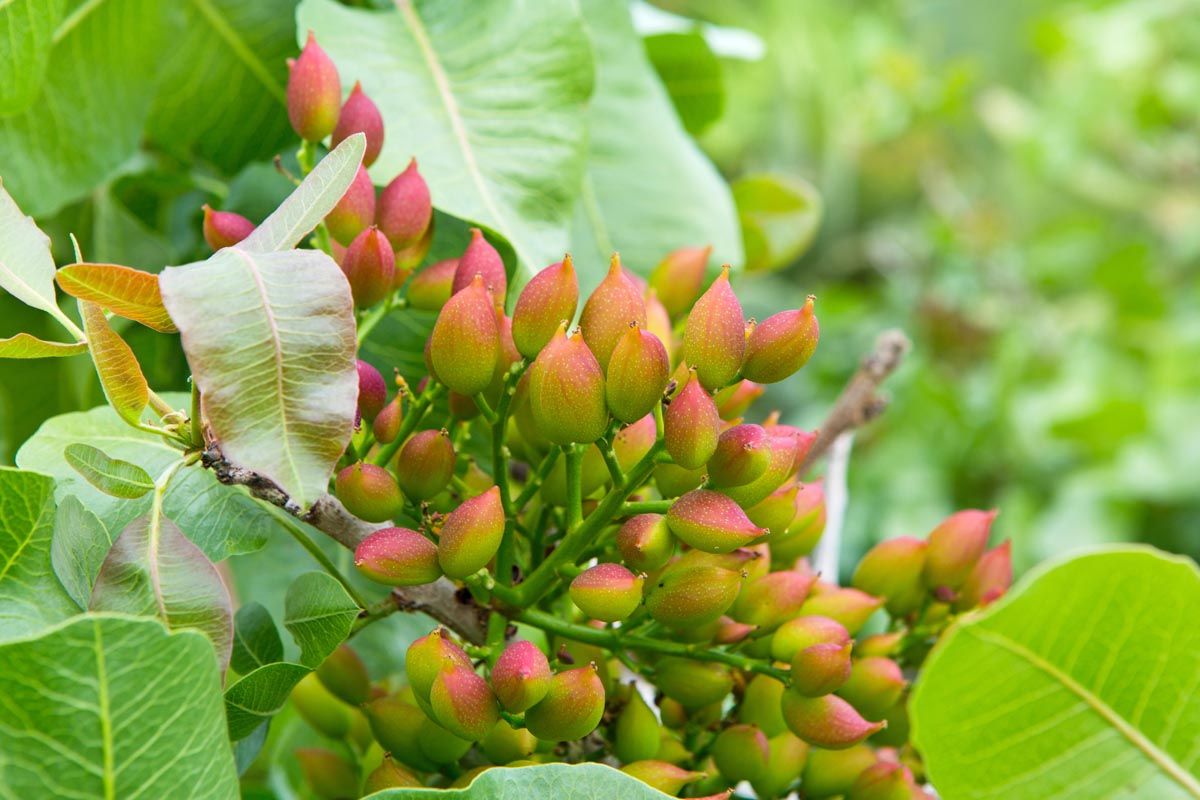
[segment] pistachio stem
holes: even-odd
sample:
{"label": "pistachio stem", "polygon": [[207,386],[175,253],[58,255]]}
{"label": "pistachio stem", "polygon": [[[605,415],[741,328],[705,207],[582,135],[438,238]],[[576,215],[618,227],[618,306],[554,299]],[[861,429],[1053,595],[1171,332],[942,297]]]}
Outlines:
{"label": "pistachio stem", "polygon": [[666,513],[674,502],[671,500],[656,500],[652,501],[624,502],[622,505],[619,516],[642,514],[643,513]]}
{"label": "pistachio stem", "polygon": [[553,468],[561,452],[561,448],[555,447],[549,451],[530,478],[526,485],[512,505],[516,513],[522,512],[541,486],[545,479]]}
{"label": "pistachio stem", "polygon": [[426,413],[436,400],[445,391],[445,387],[439,383],[432,382],[413,403],[408,415],[403,421],[394,440],[380,449],[373,458],[373,463],[378,466],[386,466],[420,422]]}
{"label": "pistachio stem", "polygon": [[270,512],[288,532],[310,555],[324,570],[339,582],[354,602],[361,608],[367,609],[369,605],[359,592],[337,568],[317,544],[300,527],[292,516],[274,506],[267,506]]}
{"label": "pistachio stem", "polygon": [[582,466],[583,450],[579,444],[571,444],[566,449],[566,488],[567,496],[565,525],[568,534],[579,526],[582,518]]}

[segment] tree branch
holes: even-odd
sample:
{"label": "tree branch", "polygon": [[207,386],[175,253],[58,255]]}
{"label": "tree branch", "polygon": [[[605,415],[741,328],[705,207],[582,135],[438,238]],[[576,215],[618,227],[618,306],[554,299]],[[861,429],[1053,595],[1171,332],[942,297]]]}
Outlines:
{"label": "tree branch", "polygon": [[879,335],[871,352],[864,356],[856,373],[850,379],[819,429],[817,438],[808,452],[798,471],[802,475],[822,456],[843,432],[860,427],[881,414],[887,406],[887,400],[878,393],[879,386],[899,365],[911,344],[901,330],[889,329]]}

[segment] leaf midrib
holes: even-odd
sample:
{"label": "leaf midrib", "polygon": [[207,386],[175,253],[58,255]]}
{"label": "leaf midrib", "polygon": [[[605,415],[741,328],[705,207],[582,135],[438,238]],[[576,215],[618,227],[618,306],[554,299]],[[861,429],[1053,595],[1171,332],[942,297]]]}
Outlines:
{"label": "leaf midrib", "polygon": [[1164,773],[1193,797],[1200,798],[1200,782],[1168,754],[1162,750],[1131,723],[1089,689],[1081,684],[1059,667],[1026,647],[1002,634],[975,626],[963,627],[963,632],[974,636],[985,643],[994,645],[1011,653],[1047,675],[1078,697],[1121,734]]}
{"label": "leaf midrib", "polygon": [[273,98],[282,105],[286,104],[286,94],[264,63],[257,57],[244,40],[217,9],[211,5],[210,0],[192,0],[192,4],[205,17],[210,26],[229,47],[250,72],[255,76]]}

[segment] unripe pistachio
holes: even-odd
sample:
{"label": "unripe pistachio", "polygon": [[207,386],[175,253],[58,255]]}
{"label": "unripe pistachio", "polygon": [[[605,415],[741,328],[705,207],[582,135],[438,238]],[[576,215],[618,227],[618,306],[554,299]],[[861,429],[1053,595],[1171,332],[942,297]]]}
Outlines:
{"label": "unripe pistachio", "polygon": [[396,480],[386,469],[366,462],[358,462],[345,468],[338,473],[335,480],[335,489],[338,498],[349,512],[368,522],[382,522],[390,520],[399,512],[404,503]]}
{"label": "unripe pistachio", "polygon": [[769,456],[768,466],[758,478],[744,485],[726,488],[721,491],[733,499],[744,508],[753,507],[764,500],[783,485],[795,471],[797,453],[810,444],[808,434],[783,426],[766,429],[770,435]]}
{"label": "unripe pistachio", "polygon": [[786,539],[788,530],[796,518],[796,497],[800,490],[799,484],[786,483],[759,503],[745,510],[748,518],[755,524],[768,530],[783,532],[781,537],[772,537],[772,546],[780,538]]}
{"label": "unripe pistachio", "polygon": [[859,631],[874,612],[883,605],[883,600],[853,588],[836,588],[819,594],[814,592],[806,602],[801,610],[801,615],[819,615],[829,617],[842,624],[851,635]]}
{"label": "unripe pistachio", "polygon": [[706,471],[703,467],[691,470],[686,469],[672,463],[656,465],[653,474],[655,485],[661,495],[665,498],[677,497],[703,485]]}
{"label": "unripe pistachio", "polygon": [[743,416],[750,407],[765,392],[765,387],[752,381],[742,380],[721,390],[714,396],[722,420],[734,420]]}
{"label": "unripe pistachio", "polygon": [[697,469],[703,467],[715,453],[720,435],[720,420],[713,400],[701,385],[693,368],[686,383],[681,390],[671,401],[664,414],[665,448],[676,464],[685,469]]}
{"label": "unripe pistachio", "polygon": [[845,684],[851,672],[851,655],[852,644],[848,642],[843,644],[833,643],[820,643],[811,645],[797,652],[792,660],[791,675],[791,690],[809,697],[816,697],[829,694]]}
{"label": "unripe pistachio", "polygon": [[342,643],[315,670],[320,681],[329,691],[346,703],[357,706],[367,701],[370,693],[370,680],[365,664],[355,651],[349,645]]}
{"label": "unripe pistachio", "polygon": [[341,267],[349,282],[355,305],[360,308],[366,308],[381,302],[392,290],[395,267],[395,255],[386,237],[373,226],[364,230],[353,240],[342,259]]}
{"label": "unripe pistachio", "polygon": [[203,220],[202,229],[205,240],[211,249],[215,251],[235,245],[247,237],[256,228],[255,224],[245,217],[237,213],[226,211],[216,211],[206,204],[202,206],[203,212]]}
{"label": "unripe pistachio", "polygon": [[342,197],[325,218],[325,224],[333,238],[341,245],[348,246],[375,221],[376,199],[375,188],[364,166],[360,166],[354,179]]}
{"label": "unripe pistachio", "polygon": [[406,298],[411,308],[426,311],[439,311],[450,298],[454,275],[457,269],[458,259],[447,259],[435,263],[418,272],[408,287]]}
{"label": "unripe pistachio", "polygon": [[[657,753],[652,756],[653,759],[679,765],[692,760],[693,755],[674,732],[667,730],[663,730],[660,739]],[[696,724],[700,724],[699,718]]]}
{"label": "unripe pistachio", "polygon": [[522,289],[513,311],[513,338],[517,348],[523,356],[532,360],[553,337],[561,322],[573,320],[577,308],[579,291],[578,281],[571,256],[567,253],[562,261],[554,263],[537,273]]}
{"label": "unripe pistachio", "polygon": [[1007,540],[983,554],[960,589],[955,604],[955,609],[966,609],[990,604],[1003,595],[1012,582],[1011,542]]}
{"label": "unripe pistachio", "polygon": [[619,429],[613,439],[613,449],[619,464],[624,472],[633,468],[652,448],[656,439],[656,429],[653,414],[648,414],[630,424]]}
{"label": "unripe pistachio", "polygon": [[492,668],[490,678],[493,689],[505,709],[514,713],[523,712],[543,699],[549,691],[553,678],[547,658],[541,650],[529,641],[521,640],[507,646]]}
{"label": "unripe pistachio", "polygon": [[911,800],[915,786],[911,771],[902,764],[883,760],[879,760],[860,773],[847,793],[846,800]]}
{"label": "unripe pistachio", "polygon": [[366,144],[362,162],[365,167],[371,166],[377,159],[384,141],[384,125],[381,113],[376,105],[363,91],[360,82],[356,81],[352,90],[341,109],[336,126],[331,136],[331,147],[336,147],[339,143],[355,133],[364,133]]}
{"label": "unripe pistachio", "polygon": [[827,644],[845,645],[851,642],[850,634],[841,623],[831,618],[817,615],[807,615],[791,619],[778,628],[772,638],[771,647],[771,655],[775,660],[790,661],[802,650],[816,644]]}
{"label": "unripe pistachio", "polygon": [[736,503],[721,493],[698,488],[679,498],[671,505],[666,518],[671,531],[684,542],[697,549],[717,553],[726,553],[750,543],[769,532],[754,525]]}
{"label": "unripe pistachio", "polygon": [[875,721],[882,720],[899,699],[906,685],[901,669],[895,662],[888,658],[873,656],[855,659],[848,681],[837,691],[839,695],[849,702],[866,719]]}
{"label": "unripe pistachio", "polygon": [[437,766],[423,754],[418,745],[419,733],[426,718],[425,713],[412,703],[406,702],[398,695],[388,695],[370,701],[362,706],[370,726],[371,732],[384,750],[409,767],[422,771],[431,771]]}
{"label": "unripe pistachio", "polygon": [[668,626],[678,627],[702,625],[718,618],[727,611],[736,599],[742,583],[742,576],[734,571],[712,566],[697,566],[667,570],[652,587],[646,599],[647,609],[654,619]]}
{"label": "unripe pistachio", "polygon": [[[615,660],[610,658],[610,653],[598,646],[563,640],[560,644],[558,651],[560,655],[565,652],[568,658],[563,660],[563,664],[590,665],[594,669],[606,694],[616,692],[620,687],[616,680]],[[603,623],[592,621],[589,625],[599,630],[605,628]]]}
{"label": "unripe pistachio", "polygon": [[[587,498],[607,482],[610,476],[603,455],[596,445],[584,446],[581,467],[581,496]],[[540,494],[544,500],[552,505],[565,506],[567,501],[566,459],[559,457],[543,482]]]}
{"label": "unripe pistachio", "polygon": [[613,731],[614,735],[613,752],[622,763],[629,763],[657,757],[660,750],[661,727],[657,718],[636,689],[633,689],[629,700],[617,717]]}
{"label": "unripe pistachio", "polygon": [[724,266],[718,278],[696,302],[688,316],[684,329],[682,354],[685,362],[696,368],[700,382],[709,390],[719,389],[729,384],[740,371],[746,344],[745,335],[745,323],[741,306],[729,283],[729,266]]}
{"label": "unripe pistachio", "polygon": [[661,399],[669,378],[670,366],[667,351],[656,335],[642,329],[635,321],[619,339],[610,357],[606,373],[606,396],[609,408],[615,418],[624,422],[631,423],[648,415]]}
{"label": "unripe pistachio", "polygon": [[572,602],[589,617],[606,622],[613,622],[625,619],[642,603],[643,578],[635,575],[623,566],[613,563],[601,563],[587,569],[572,580],[569,591]]}
{"label": "unripe pistachio", "polygon": [[397,527],[389,527],[374,532],[361,541],[355,551],[355,566],[363,575],[377,582],[394,586],[413,586],[431,583],[439,578],[442,573],[438,563],[437,546],[424,536],[413,530]]}
{"label": "unripe pistachio", "polygon": [[317,43],[313,32],[309,31],[307,41],[299,57],[293,61],[289,61],[289,75],[287,87],[287,108],[289,120],[294,131],[303,139],[309,142],[319,142],[333,132],[338,120],[341,103],[341,85],[336,67],[331,59]]}
{"label": "unripe pistachio", "polygon": [[884,633],[875,634],[858,639],[855,645],[855,655],[859,657],[874,656],[893,656],[898,654],[905,635],[902,631],[892,631]]}
{"label": "unripe pistachio", "polygon": [[311,673],[300,680],[292,690],[290,700],[304,720],[321,734],[333,739],[342,739],[349,733],[353,718],[353,709],[337,697],[323,684],[315,673]]}
{"label": "unripe pistachio", "polygon": [[813,309],[814,298],[810,296],[801,309],[779,312],[756,325],[748,338],[742,372],[747,379],[760,383],[773,383],[783,380],[798,371],[811,357],[816,348],[819,335],[819,327]]}
{"label": "unripe pistachio", "polygon": [[385,753],[381,762],[367,777],[364,783],[363,796],[392,788],[415,788],[423,785],[418,778],[396,762],[390,753]]}
{"label": "unripe pistachio", "polygon": [[769,737],[773,737],[787,730],[782,716],[780,702],[786,687],[779,681],[767,675],[755,675],[746,686],[738,710],[738,720],[743,723],[755,725]]}
{"label": "unripe pistachio", "polygon": [[733,679],[729,668],[719,663],[690,660],[685,658],[665,657],[657,664],[655,672],[655,685],[664,694],[680,703],[685,709],[694,710],[719,702],[729,694],[733,687]]}
{"label": "unripe pistachio", "polygon": [[952,590],[957,589],[963,584],[985,551],[992,523],[997,511],[965,510],[954,513],[945,519],[929,534],[924,572],[925,584],[934,591],[944,587]]}
{"label": "unripe pistachio", "polygon": [[469,243],[460,257],[451,292],[455,295],[469,286],[476,275],[481,275],[485,286],[492,294],[495,305],[500,308],[504,307],[507,289],[507,277],[502,258],[494,247],[489,243],[480,229],[471,227]]}
{"label": "unripe pistachio", "polygon": [[383,444],[388,444],[394,441],[398,434],[402,421],[402,394],[397,394],[376,416],[372,424],[372,430],[378,443]]}
{"label": "unripe pistachio", "polygon": [[668,728],[677,730],[683,728],[688,722],[689,715],[686,709],[678,702],[670,698],[664,696],[658,699],[658,703],[661,719],[664,726]]}
{"label": "unripe pistachio", "polygon": [[852,585],[869,594],[884,598],[887,611],[894,617],[900,617],[919,609],[927,593],[922,578],[927,546],[925,541],[912,537],[897,537],[880,543],[867,552],[860,561],[853,575]]}
{"label": "unripe pistachio", "polygon": [[439,380],[452,390],[469,396],[482,392],[492,381],[501,346],[499,331],[491,295],[485,287],[483,278],[477,274],[471,284],[453,295],[441,309],[431,335],[430,352],[432,363]]}
{"label": "unripe pistachio", "polygon": [[668,762],[655,760],[643,760],[631,763],[621,768],[621,771],[639,780],[653,788],[668,795],[676,795],[688,784],[705,777],[705,773],[687,770]]}
{"label": "unripe pistachio", "polygon": [[658,338],[664,346],[668,355],[668,360],[673,362],[678,346],[677,338],[668,313],[659,300],[654,290],[650,289],[646,294],[644,298],[646,310],[646,323],[644,329]]}
{"label": "unripe pistachio", "polygon": [[537,738],[555,741],[571,741],[583,738],[595,729],[603,715],[605,699],[604,687],[594,666],[590,665],[559,672],[553,678],[548,693],[542,700],[527,711],[525,717],[527,727]]}
{"label": "unripe pistachio", "polygon": [[449,483],[454,472],[456,456],[447,431],[443,430],[423,430],[413,435],[400,450],[395,465],[398,482],[405,495],[415,501],[428,500],[442,491]]}
{"label": "unripe pistachio", "polygon": [[712,250],[711,245],[704,247],[684,247],[671,252],[659,263],[651,274],[649,281],[650,286],[657,294],[664,307],[672,317],[679,317],[688,310],[699,295],[705,276],[708,260]]}
{"label": "unripe pistachio", "polygon": [[767,630],[772,629],[799,615],[816,580],[816,575],[795,570],[787,570],[770,573],[760,578],[746,582],[731,610],[731,616],[739,621]]}
{"label": "unripe pistachio", "polygon": [[616,539],[617,549],[626,565],[639,572],[652,572],[664,566],[675,550],[675,544],[664,516],[657,514],[640,514],[629,519],[619,529]]}
{"label": "unripe pistachio", "polygon": [[875,754],[867,744],[859,744],[843,750],[830,750],[812,747],[802,780],[806,796],[819,800],[846,794],[862,772],[876,762]]}
{"label": "unripe pistachio", "polygon": [[387,389],[383,377],[376,368],[364,361],[358,360],[356,365],[359,391],[357,404],[359,412],[364,419],[373,420],[387,402]]}
{"label": "unripe pistachio", "polygon": [[604,376],[600,366],[578,331],[567,338],[564,328],[560,326],[550,343],[541,351],[531,368],[529,400],[534,420],[541,434],[555,444],[593,443],[605,433],[608,423]]}
{"label": "unripe pistachio", "polygon": [[759,797],[766,798],[778,797],[786,793],[800,776],[805,766],[810,748],[804,741],[786,730],[769,739],[769,753],[767,771],[751,784]]}
{"label": "unripe pistachio", "polygon": [[341,800],[354,797],[358,794],[359,776],[357,768],[334,752],[321,748],[297,748],[295,754],[305,779],[314,796],[320,800]]}
{"label": "unripe pistachio", "polygon": [[883,723],[872,723],[865,720],[853,706],[842,698],[832,694],[816,697],[806,697],[794,691],[786,691],[781,702],[781,708],[784,719],[791,731],[809,744],[828,749],[843,749],[857,744],[884,727]]}
{"label": "unripe pistachio", "polygon": [[[716,448],[707,465],[710,483],[715,488],[742,486],[760,477],[767,469],[770,462],[770,434],[761,426],[754,424],[740,424],[729,428],[720,434]],[[782,532],[784,527],[771,528]]]}
{"label": "unripe pistachio", "polygon": [[455,666],[471,667],[471,661],[463,649],[450,640],[443,628],[435,628],[432,632],[414,641],[407,649],[405,664],[406,674],[415,697],[419,699],[428,700],[434,681],[439,673],[444,669]]}
{"label": "unripe pistachio", "polygon": [[480,747],[488,759],[495,764],[517,766],[511,763],[527,758],[536,750],[537,740],[526,728],[515,728],[502,718],[484,738],[480,743]]}
{"label": "unripe pistachio", "polygon": [[757,780],[766,773],[770,752],[768,737],[757,726],[746,724],[734,724],[721,732],[714,741],[711,752],[714,762],[724,778],[730,783],[735,784],[744,780],[749,781]]}
{"label": "unripe pistachio", "polygon": [[447,517],[440,533],[437,547],[439,564],[447,576],[454,578],[465,578],[486,566],[498,551],[503,535],[505,524],[505,517],[498,487],[494,486],[482,494],[464,501]]}
{"label": "unripe pistachio", "polygon": [[495,696],[485,680],[470,667],[459,665],[450,665],[438,673],[433,682],[430,693],[430,705],[439,723],[456,736],[473,741],[480,741],[489,733],[499,720],[499,709]]}
{"label": "unripe pistachio", "polygon": [[739,622],[727,616],[723,616],[718,619],[712,641],[716,644],[736,644],[742,642],[758,628],[755,626]]}
{"label": "unripe pistachio", "polygon": [[647,323],[645,304],[640,290],[622,269],[618,255],[614,254],[610,261],[610,268],[606,276],[587,299],[580,316],[580,325],[584,339],[602,368],[607,368],[611,354],[630,325],[635,322],[643,329]]}
{"label": "unripe pistachio", "polygon": [[457,736],[431,719],[425,718],[418,733],[418,746],[423,756],[437,764],[443,765],[458,762],[470,749],[473,741]]}
{"label": "unripe pistachio", "polygon": [[397,175],[380,193],[376,206],[376,224],[389,240],[397,253],[418,243],[426,236],[431,226],[433,209],[428,185],[419,172],[417,161],[413,157],[404,171]]}
{"label": "unripe pistachio", "polygon": [[826,507],[822,481],[818,480],[812,483],[796,485],[798,490],[795,496],[795,517],[782,536],[774,538],[771,543],[772,557],[779,563],[793,563],[800,557],[810,555],[824,532],[826,517]]}

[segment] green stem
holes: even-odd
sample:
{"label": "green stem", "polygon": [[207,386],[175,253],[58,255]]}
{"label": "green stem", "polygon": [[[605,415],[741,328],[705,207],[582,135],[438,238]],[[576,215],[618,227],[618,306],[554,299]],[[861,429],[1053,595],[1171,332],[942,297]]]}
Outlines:
{"label": "green stem", "polygon": [[652,501],[624,502],[620,511],[620,516],[633,515],[645,513],[657,513],[662,514],[668,511],[674,501],[670,500],[658,500]]}
{"label": "green stem", "polygon": [[614,451],[612,447],[611,438],[601,442],[602,447],[600,449],[614,486],[621,485],[624,481],[625,476]]}
{"label": "green stem", "polygon": [[154,411],[160,418],[175,411],[175,409],[160,396],[152,390],[147,389],[149,404]]}
{"label": "green stem", "polygon": [[395,593],[390,591],[385,598],[376,603],[368,605],[364,604],[359,605],[364,610],[353,624],[350,635],[351,637],[367,626],[398,611],[399,607]]}
{"label": "green stem", "polygon": [[191,408],[190,423],[192,442],[193,446],[197,448],[202,448],[204,443],[203,434],[203,426],[201,416],[201,394],[193,376],[191,383]]}
{"label": "green stem", "polygon": [[600,629],[572,623],[546,612],[531,608],[521,612],[514,619],[570,640],[601,647],[609,651],[634,650],[688,658],[693,660],[717,662],[747,671],[770,676],[786,684],[789,679],[789,671],[772,666],[766,661],[714,648],[709,644],[687,644],[666,639],[652,638],[636,635],[622,635],[619,629]]}
{"label": "green stem", "polygon": [[505,525],[501,544],[496,561],[497,581],[503,585],[511,585],[513,578],[513,567],[516,562],[515,527],[517,521],[508,483],[509,453],[504,445],[509,413],[517,381],[525,369],[526,363],[522,360],[506,375],[497,407],[492,423],[492,466],[493,480],[498,488],[505,516]]}
{"label": "green stem", "polygon": [[582,469],[583,449],[578,443],[566,447],[566,491],[567,495],[565,527],[568,534],[579,526],[582,518]]}
{"label": "green stem", "polygon": [[337,568],[321,549],[299,526],[289,515],[273,506],[265,505],[288,532],[313,558],[323,569],[339,582],[348,594],[360,608],[367,609],[369,605],[357,590]]}
{"label": "green stem", "polygon": [[445,391],[445,387],[438,383],[431,383],[426,389],[413,403],[408,414],[402,422],[396,437],[392,442],[380,448],[372,460],[376,466],[386,466],[416,427],[437,398]]}
{"label": "green stem", "polygon": [[512,505],[516,513],[521,513],[540,488],[545,479],[553,468],[561,452],[561,448],[555,447],[549,451],[530,478],[528,482]]}
{"label": "green stem", "polygon": [[498,419],[497,412],[493,410],[483,394],[480,393],[473,396],[473,401],[483,417],[490,425],[496,425]]}

